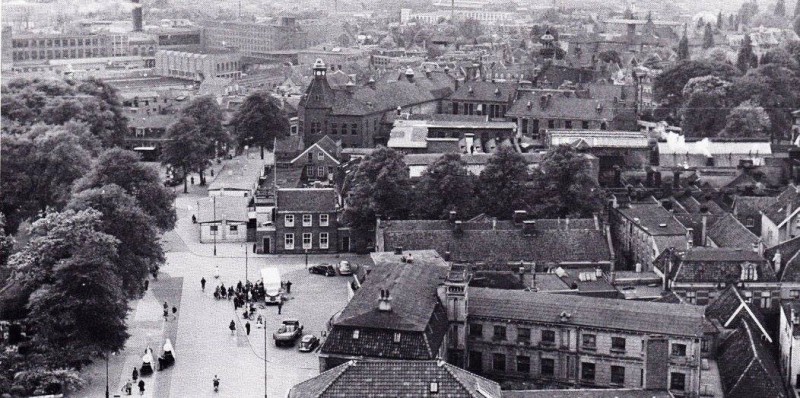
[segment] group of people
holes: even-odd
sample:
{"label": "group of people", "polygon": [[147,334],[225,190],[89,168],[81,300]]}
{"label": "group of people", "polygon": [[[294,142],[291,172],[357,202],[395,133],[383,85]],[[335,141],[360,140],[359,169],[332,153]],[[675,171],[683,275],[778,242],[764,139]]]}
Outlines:
{"label": "group of people", "polygon": [[132,395],[133,387],[135,383],[138,386],[140,395],[143,395],[145,390],[145,382],[143,379],[139,379],[139,373],[138,369],[134,367],[132,374],[132,380],[130,379],[123,385],[122,390],[126,395]]}
{"label": "group of people", "polygon": [[[243,284],[240,280],[236,286],[230,286],[226,287],[223,283],[215,287],[213,295],[214,295],[215,299],[224,299],[233,300],[239,303],[235,306],[242,307],[247,302],[263,300],[266,295],[266,291],[262,281],[258,281],[254,283],[248,281]],[[203,290],[205,289],[205,281],[204,277],[201,281],[201,285]]]}

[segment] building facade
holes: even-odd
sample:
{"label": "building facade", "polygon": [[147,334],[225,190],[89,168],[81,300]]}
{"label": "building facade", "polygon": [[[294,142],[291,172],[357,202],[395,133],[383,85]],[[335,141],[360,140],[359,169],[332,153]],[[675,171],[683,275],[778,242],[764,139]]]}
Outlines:
{"label": "building facade", "polygon": [[261,236],[259,243],[263,252],[283,254],[324,253],[338,253],[337,214],[336,194],[333,188],[283,188],[277,190],[274,225],[275,225],[275,236]]}
{"label": "building facade", "polygon": [[285,17],[277,24],[229,21],[216,21],[210,20],[201,22],[206,43],[211,46],[220,47],[235,48],[244,55],[254,56],[258,57],[273,52],[306,48],[307,33],[295,23],[295,18]]}
{"label": "building facade", "polygon": [[187,51],[161,50],[156,53],[155,60],[155,70],[157,74],[167,77],[172,77],[197,81],[202,81],[209,78],[224,78],[237,79],[241,77],[241,56],[237,53],[225,51],[192,52]]}

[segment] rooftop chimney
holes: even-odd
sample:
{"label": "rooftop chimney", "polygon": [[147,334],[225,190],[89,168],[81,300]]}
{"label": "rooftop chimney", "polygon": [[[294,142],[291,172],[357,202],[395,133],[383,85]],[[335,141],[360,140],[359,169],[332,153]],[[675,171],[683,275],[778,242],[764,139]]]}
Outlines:
{"label": "rooftop chimney", "polygon": [[382,312],[392,312],[390,293],[388,289],[381,289],[378,307],[378,310]]}
{"label": "rooftop chimney", "polygon": [[463,233],[463,222],[460,220],[455,220],[454,223],[454,233],[458,234]]}
{"label": "rooftop chimney", "polygon": [[455,210],[450,210],[448,214],[448,218],[450,222],[455,222],[457,219],[457,211]]}
{"label": "rooftop chimney", "polygon": [[405,76],[408,81],[412,83],[414,82],[414,72],[411,68],[407,68],[405,72]]}
{"label": "rooftop chimney", "polygon": [[536,227],[536,221],[534,220],[526,220],[524,221],[523,222],[523,234],[527,235],[531,235],[535,233]]}
{"label": "rooftop chimney", "polygon": [[141,32],[143,29],[143,25],[142,6],[139,0],[131,0],[133,6],[132,10],[133,30],[135,32]]}
{"label": "rooftop chimney", "polygon": [[373,89],[375,89],[375,83],[376,83],[373,77],[370,77],[367,83],[367,86]]}
{"label": "rooftop chimney", "polygon": [[513,220],[515,224],[522,224],[525,220],[527,217],[527,212],[524,210],[515,210],[513,216]]}
{"label": "rooftop chimney", "polygon": [[403,251],[403,248],[398,246],[394,248],[394,254],[397,255],[401,255]]}

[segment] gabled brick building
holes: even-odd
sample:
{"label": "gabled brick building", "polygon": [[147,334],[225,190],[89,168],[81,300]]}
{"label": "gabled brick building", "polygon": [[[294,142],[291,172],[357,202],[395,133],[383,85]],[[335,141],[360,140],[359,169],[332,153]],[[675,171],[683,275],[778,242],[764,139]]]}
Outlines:
{"label": "gabled brick building", "polygon": [[341,142],[343,147],[372,147],[379,143],[386,144],[393,120],[401,114],[430,114],[441,113],[443,100],[451,95],[455,87],[455,79],[447,73],[415,71],[409,68],[404,73],[390,74],[373,78],[365,86],[358,86],[351,82],[343,88],[332,88],[326,78],[327,68],[320,59],[313,66],[314,76],[303,98],[300,102],[298,111],[301,129],[301,133],[305,135],[306,145],[310,145],[326,135]]}

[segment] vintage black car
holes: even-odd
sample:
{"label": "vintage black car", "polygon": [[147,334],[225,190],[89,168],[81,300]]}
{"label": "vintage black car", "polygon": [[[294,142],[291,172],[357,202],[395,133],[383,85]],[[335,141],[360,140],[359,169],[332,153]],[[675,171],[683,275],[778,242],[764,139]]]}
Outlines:
{"label": "vintage black car", "polygon": [[327,264],[320,264],[309,267],[309,273],[318,274],[328,276],[336,276],[337,274],[336,270],[333,265]]}

